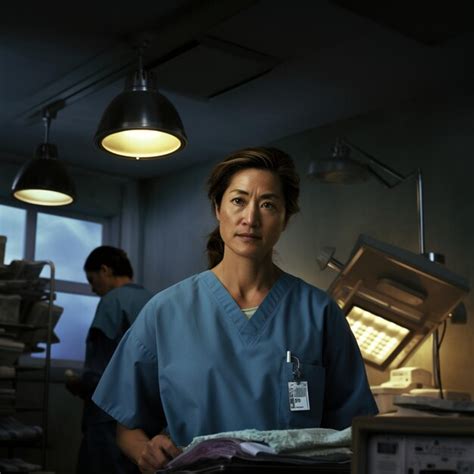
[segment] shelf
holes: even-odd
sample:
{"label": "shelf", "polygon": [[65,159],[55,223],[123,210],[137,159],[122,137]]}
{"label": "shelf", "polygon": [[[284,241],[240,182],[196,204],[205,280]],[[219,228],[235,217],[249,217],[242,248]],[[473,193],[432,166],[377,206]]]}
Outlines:
{"label": "shelf", "polygon": [[[49,301],[49,293],[41,290],[21,289],[10,289],[0,286],[0,294],[11,295],[18,295],[25,299],[45,300]],[[52,299],[54,300],[56,299],[55,294]]]}
{"label": "shelf", "polygon": [[46,327],[48,326],[44,325],[38,326],[29,324],[15,323],[6,322],[0,321],[0,327],[31,330],[42,329],[48,328]]}
{"label": "shelf", "polygon": [[40,407],[15,407],[14,409],[15,413],[37,412],[42,412],[44,408]]}
{"label": "shelf", "polygon": [[0,439],[0,447],[7,448],[19,448],[24,447],[37,448],[41,448],[42,435],[38,435],[38,437],[30,439],[20,440],[22,439],[14,439],[4,440]]}
{"label": "shelf", "polygon": [[33,371],[44,370],[45,368],[44,363],[43,365],[25,366],[15,366],[16,371],[19,372],[26,372]]}

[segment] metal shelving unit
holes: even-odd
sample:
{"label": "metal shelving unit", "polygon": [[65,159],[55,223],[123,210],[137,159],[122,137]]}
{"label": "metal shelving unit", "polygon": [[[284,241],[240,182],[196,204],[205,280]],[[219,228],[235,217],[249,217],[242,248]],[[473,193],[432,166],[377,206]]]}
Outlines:
{"label": "metal shelving unit", "polygon": [[[27,377],[18,377],[19,373],[24,374],[28,372],[42,372],[42,377],[39,378],[39,382],[43,384],[42,391],[42,401],[38,406],[34,407],[25,406],[23,407],[16,405],[12,407],[11,413],[4,412],[0,412],[0,416],[12,415],[16,413],[33,412],[41,413],[41,425],[42,433],[41,437],[36,438],[29,440],[19,440],[15,439],[7,440],[0,440],[0,447],[7,448],[9,453],[10,458],[15,448],[37,448],[41,449],[41,468],[46,471],[47,457],[49,414],[49,389],[51,369],[51,345],[53,341],[53,308],[55,297],[55,267],[52,261],[35,261],[31,263],[39,265],[48,266],[50,270],[50,274],[49,279],[46,279],[48,284],[40,291],[36,290],[30,291],[20,291],[16,292],[13,290],[3,291],[0,286],[0,293],[11,295],[17,294],[24,298],[29,299],[31,304],[41,301],[47,301],[48,307],[47,324],[38,325],[6,322],[0,321],[0,327],[9,330],[18,330],[19,335],[26,331],[32,331],[40,329],[46,329],[46,341],[40,341],[45,343],[45,356],[44,363],[40,366],[24,366],[18,365],[18,361],[14,364],[15,370],[15,376],[13,383],[16,389],[19,381],[29,381]],[[0,366],[2,361],[0,358]]]}

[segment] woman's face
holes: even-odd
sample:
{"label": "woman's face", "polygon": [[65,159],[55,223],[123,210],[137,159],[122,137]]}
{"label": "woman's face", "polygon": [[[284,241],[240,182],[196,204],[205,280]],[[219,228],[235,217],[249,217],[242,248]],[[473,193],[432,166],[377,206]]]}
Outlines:
{"label": "woman's face", "polygon": [[216,216],[220,225],[220,233],[225,245],[225,251],[246,258],[261,260],[270,255],[281,234],[285,227],[285,202],[279,177],[270,171],[250,168],[237,172],[232,178],[224,194],[219,209],[216,205]]}

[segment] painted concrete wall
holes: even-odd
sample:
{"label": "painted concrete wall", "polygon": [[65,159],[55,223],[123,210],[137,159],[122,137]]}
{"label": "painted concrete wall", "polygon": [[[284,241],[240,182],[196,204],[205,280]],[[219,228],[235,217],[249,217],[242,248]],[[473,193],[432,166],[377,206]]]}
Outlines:
{"label": "painted concrete wall", "polygon": [[212,230],[215,223],[206,194],[206,180],[212,166],[208,164],[190,168],[183,172],[158,179],[149,180],[144,185],[146,206],[144,216],[144,285],[155,293],[191,275],[207,268],[207,263],[205,251],[207,236]]}
{"label": "painted concrete wall", "polygon": [[[405,175],[421,166],[424,175],[426,234],[427,249],[445,254],[449,270],[468,278],[474,276],[474,249],[472,244],[474,207],[472,188],[474,173],[474,160],[471,156],[474,146],[474,97],[462,96],[425,103],[410,102],[384,111],[375,111],[361,116],[285,138],[273,144],[289,152],[294,158],[301,176],[301,213],[294,218],[278,244],[276,260],[282,268],[322,288],[327,288],[336,275],[330,270],[320,271],[315,259],[324,245],[337,247],[336,257],[343,262],[347,259],[359,234],[364,233],[383,241],[413,251],[418,252],[416,193],[415,181],[408,181],[391,190],[374,181],[348,186],[334,186],[318,184],[305,176],[310,161],[316,157],[327,156],[336,137],[343,136]],[[145,284],[155,292],[207,267],[204,255],[205,235],[212,230],[214,223],[205,194],[205,181],[211,168],[211,164],[147,182],[144,259],[147,263],[144,278]],[[446,338],[440,351],[444,387],[469,391],[474,398],[474,377],[471,369],[474,356],[474,292],[465,300],[470,317],[466,326],[448,325]],[[425,344],[408,363],[431,369],[430,344]],[[369,378],[373,385],[388,379],[388,374],[369,369]]]}

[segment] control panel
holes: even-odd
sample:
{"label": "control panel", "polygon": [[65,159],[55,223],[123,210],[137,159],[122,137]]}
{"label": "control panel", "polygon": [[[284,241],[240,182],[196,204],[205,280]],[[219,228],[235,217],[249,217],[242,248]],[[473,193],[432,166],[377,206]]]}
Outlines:
{"label": "control panel", "polygon": [[368,474],[474,474],[474,438],[459,436],[434,436],[391,434],[372,434],[368,439],[367,451],[368,465]]}

